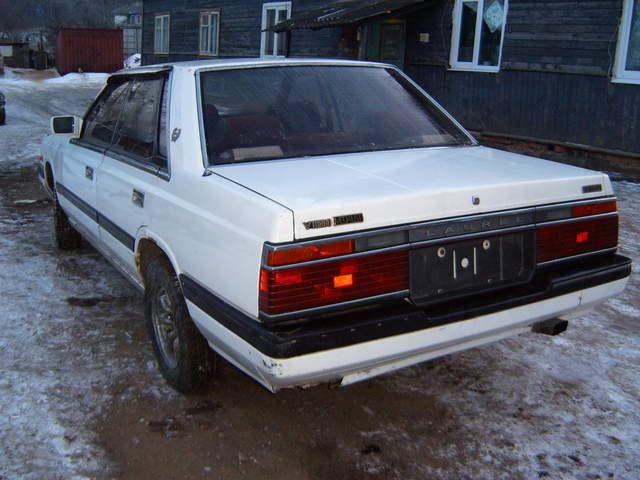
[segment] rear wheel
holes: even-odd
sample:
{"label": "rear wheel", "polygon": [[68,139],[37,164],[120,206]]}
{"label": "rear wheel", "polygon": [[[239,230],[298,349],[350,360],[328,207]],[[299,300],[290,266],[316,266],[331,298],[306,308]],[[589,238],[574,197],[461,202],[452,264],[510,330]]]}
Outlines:
{"label": "rear wheel", "polygon": [[190,318],[178,281],[170,264],[164,257],[155,257],[150,260],[145,270],[145,313],[148,329],[152,340],[154,352],[163,376],[172,387],[184,394],[205,389],[214,369],[214,354],[206,341]]}
{"label": "rear wheel", "polygon": [[72,250],[81,247],[82,243],[82,237],[70,224],[68,217],[59,204],[57,197],[54,192],[53,209],[53,240],[56,247],[62,250]]}

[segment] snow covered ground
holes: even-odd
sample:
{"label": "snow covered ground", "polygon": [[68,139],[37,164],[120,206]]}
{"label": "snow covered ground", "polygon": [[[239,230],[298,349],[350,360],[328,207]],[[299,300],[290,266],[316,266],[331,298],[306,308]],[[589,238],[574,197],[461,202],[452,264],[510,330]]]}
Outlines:
{"label": "snow covered ground", "polygon": [[[40,141],[49,131],[49,118],[55,115],[82,115],[88,105],[96,95],[105,81],[106,75],[101,73],[95,74],[70,74],[59,78],[54,71],[36,72],[26,70],[5,68],[5,75],[0,77],[0,89],[5,95],[7,103],[5,108],[7,117],[6,123],[0,132],[0,162],[24,165],[30,165],[37,154]],[[34,77],[41,81],[27,80]]]}
{"label": "snow covered ground", "polygon": [[108,366],[108,360],[86,360],[86,356],[96,354],[82,350],[71,353],[68,346],[75,342],[69,330],[79,317],[71,311],[67,298],[83,293],[83,279],[71,274],[74,268],[106,272],[104,279],[89,287],[93,296],[109,291],[109,295],[132,295],[128,285],[120,281],[106,265],[96,261],[95,254],[63,256],[51,250],[46,213],[48,208],[39,192],[33,188],[33,170],[25,179],[24,168],[34,165],[41,138],[49,132],[49,117],[53,115],[82,114],[104,83],[104,75],[90,76],[88,82],[64,82],[65,77],[35,82],[6,68],[6,78],[0,77],[0,89],[6,96],[7,124],[0,127],[0,298],[0,478],[74,478],[78,475],[101,471],[104,461],[97,461],[99,454],[90,440],[91,433],[82,427],[100,402],[100,392],[91,394],[94,385],[104,383],[104,370],[86,367],[97,364]]}
{"label": "snow covered ground", "polygon": [[222,478],[529,479],[640,479],[640,182],[615,181],[621,209],[621,252],[634,258],[634,274],[624,294],[573,320],[567,332],[557,338],[530,334],[452,356],[344,389],[316,388],[271,395],[231,367],[223,367],[212,392],[192,400],[178,395],[165,386],[152,358],[143,323],[140,295],[91,248],[62,254],[51,247],[49,205],[35,185],[33,163],[41,137],[47,132],[49,115],[82,112],[101,86],[99,81],[34,82],[11,78],[0,81],[0,88],[7,97],[8,124],[0,127],[0,479],[137,478]]}

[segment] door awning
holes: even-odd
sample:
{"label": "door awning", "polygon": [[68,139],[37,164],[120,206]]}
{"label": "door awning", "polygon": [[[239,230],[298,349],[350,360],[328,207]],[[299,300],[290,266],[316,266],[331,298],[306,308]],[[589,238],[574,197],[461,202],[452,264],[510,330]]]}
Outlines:
{"label": "door awning", "polygon": [[305,29],[319,29],[357,23],[380,15],[389,14],[401,9],[425,2],[413,0],[341,0],[332,2],[321,8],[303,12],[273,26],[268,30],[276,32]]}

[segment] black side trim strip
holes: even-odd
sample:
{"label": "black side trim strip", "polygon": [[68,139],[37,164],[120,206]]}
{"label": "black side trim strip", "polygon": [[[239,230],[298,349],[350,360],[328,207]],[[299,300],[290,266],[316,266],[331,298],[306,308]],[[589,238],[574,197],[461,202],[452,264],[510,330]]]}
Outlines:
{"label": "black side trim strip", "polygon": [[394,301],[370,307],[356,309],[311,319],[302,318],[298,321],[270,327],[243,313],[221,299],[187,275],[181,274],[180,279],[185,297],[212,318],[263,353],[274,358],[286,358],[341,347],[438,326],[544,300],[628,277],[631,272],[631,260],[619,255],[607,255],[592,260],[587,267],[582,264],[556,266],[537,273],[530,284],[507,289],[499,293],[493,292],[426,308],[418,308],[404,301]]}
{"label": "black side trim strip", "polygon": [[135,238],[127,233],[127,232],[115,224],[110,220],[103,215],[98,212],[98,224],[103,228],[110,234],[119,241],[132,252],[135,250]]}
{"label": "black side trim strip", "polygon": [[110,234],[119,241],[126,247],[133,252],[135,248],[135,238],[129,234],[79,197],[65,187],[65,186],[58,182],[56,182],[56,189],[57,193],[63,196]]}
{"label": "black side trim strip", "polygon": [[68,200],[84,213],[91,218],[94,222],[98,222],[98,213],[96,209],[95,209],[75,194],[66,188],[65,186],[58,182],[56,182],[56,192],[60,195],[64,196]]}

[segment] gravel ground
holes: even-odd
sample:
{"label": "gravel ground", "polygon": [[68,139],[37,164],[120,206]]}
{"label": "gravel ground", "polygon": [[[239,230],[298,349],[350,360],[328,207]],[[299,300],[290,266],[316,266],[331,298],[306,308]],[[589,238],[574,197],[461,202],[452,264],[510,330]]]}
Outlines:
{"label": "gravel ground", "polygon": [[53,250],[50,239],[50,205],[35,184],[34,158],[51,114],[82,111],[101,86],[96,82],[36,82],[13,78],[0,84],[7,97],[8,125],[0,128],[0,479],[131,478],[175,478],[424,479],[472,478],[477,479],[640,479],[640,336],[637,329],[640,318],[640,184],[631,180],[615,181],[621,209],[621,252],[634,258],[634,274],[624,294],[572,320],[568,332],[556,337],[529,334],[468,351],[344,389],[323,387],[270,394],[235,369],[221,362],[210,392],[197,397],[181,397],[166,386],[155,365],[144,326],[140,295],[90,247],[69,254]]}

